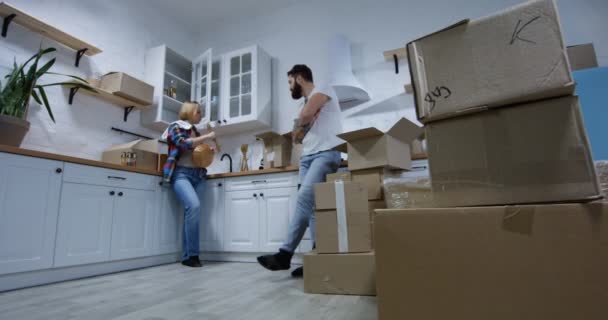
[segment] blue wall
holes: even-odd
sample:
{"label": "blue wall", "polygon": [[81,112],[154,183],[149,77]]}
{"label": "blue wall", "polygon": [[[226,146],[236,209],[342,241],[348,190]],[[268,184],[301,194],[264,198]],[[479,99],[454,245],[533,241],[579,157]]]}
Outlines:
{"label": "blue wall", "polygon": [[577,84],[576,93],[579,95],[586,128],[591,145],[594,160],[608,160],[608,67],[602,67],[577,71],[573,72],[575,80]]}

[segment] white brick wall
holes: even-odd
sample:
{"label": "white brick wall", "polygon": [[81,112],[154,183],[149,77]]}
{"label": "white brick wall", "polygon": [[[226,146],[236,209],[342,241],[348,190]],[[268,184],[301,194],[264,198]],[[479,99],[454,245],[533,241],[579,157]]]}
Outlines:
{"label": "white brick wall", "polygon": [[[194,34],[175,21],[165,20],[161,13],[145,6],[145,1],[128,1],[112,0],[96,1],[56,0],[12,0],[12,5],[58,28],[102,49],[102,53],[92,57],[83,57],[79,68],[74,67],[75,52],[42,37],[14,23],[9,26],[8,38],[0,38],[0,74],[5,74],[15,57],[18,63],[23,62],[37,51],[41,43],[43,47],[55,46],[59,51],[51,55],[58,59],[52,71],[87,77],[96,72],[123,71],[143,80],[144,74],[144,55],[147,49],[164,43],[188,57],[194,57]],[[150,136],[159,136],[158,132],[145,129],[140,124],[140,113],[135,111],[130,114],[127,122],[123,122],[123,109],[84,94],[77,94],[72,105],[68,105],[69,89],[54,87],[48,89],[47,93],[56,119],[56,125],[51,121],[45,109],[32,100],[28,119],[31,123],[31,127],[22,145],[23,148],[32,149],[98,160],[103,150],[111,145],[137,139],[129,135],[123,135],[110,130],[112,126]],[[49,76],[42,81],[46,83],[60,79]]]}

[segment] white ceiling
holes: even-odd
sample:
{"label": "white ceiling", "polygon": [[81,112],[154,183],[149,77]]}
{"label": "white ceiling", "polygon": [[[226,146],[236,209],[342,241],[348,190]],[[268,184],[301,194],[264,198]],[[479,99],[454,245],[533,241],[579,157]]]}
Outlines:
{"label": "white ceiling", "polygon": [[171,19],[181,24],[195,33],[199,33],[206,29],[214,28],[220,25],[238,21],[249,17],[261,15],[296,4],[298,0],[146,0],[145,3],[166,15]]}

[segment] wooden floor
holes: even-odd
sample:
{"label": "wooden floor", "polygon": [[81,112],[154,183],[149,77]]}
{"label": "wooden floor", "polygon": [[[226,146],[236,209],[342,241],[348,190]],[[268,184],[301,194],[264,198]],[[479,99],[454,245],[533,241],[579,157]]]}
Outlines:
{"label": "wooden floor", "polygon": [[39,319],[43,320],[58,319],[149,320],[180,319],[212,320],[219,319],[276,320],[335,319],[377,319],[376,297],[313,295],[303,293],[303,279],[293,279],[288,272],[272,272],[264,270],[256,264],[246,263],[212,263],[198,269],[184,267],[179,264],[173,264],[97,277],[8,292],[0,294],[0,319]]}

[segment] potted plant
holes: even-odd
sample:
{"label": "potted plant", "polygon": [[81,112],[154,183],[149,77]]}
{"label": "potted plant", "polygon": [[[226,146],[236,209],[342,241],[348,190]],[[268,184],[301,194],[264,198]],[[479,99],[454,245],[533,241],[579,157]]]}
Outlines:
{"label": "potted plant", "polygon": [[[95,91],[85,80],[75,76],[56,73],[49,71],[54,64],[56,59],[54,58],[39,67],[40,59],[45,55],[55,51],[55,48],[41,49],[37,53],[30,58],[23,64],[19,66],[14,61],[13,70],[5,77],[5,81],[0,81],[0,144],[15,146],[20,146],[30,126],[29,122],[26,120],[31,96],[37,103],[44,106],[53,122],[55,121],[45,90],[46,87],[67,85],[95,92]],[[65,76],[74,79],[73,81],[44,84],[38,84],[38,79],[47,74]]]}

